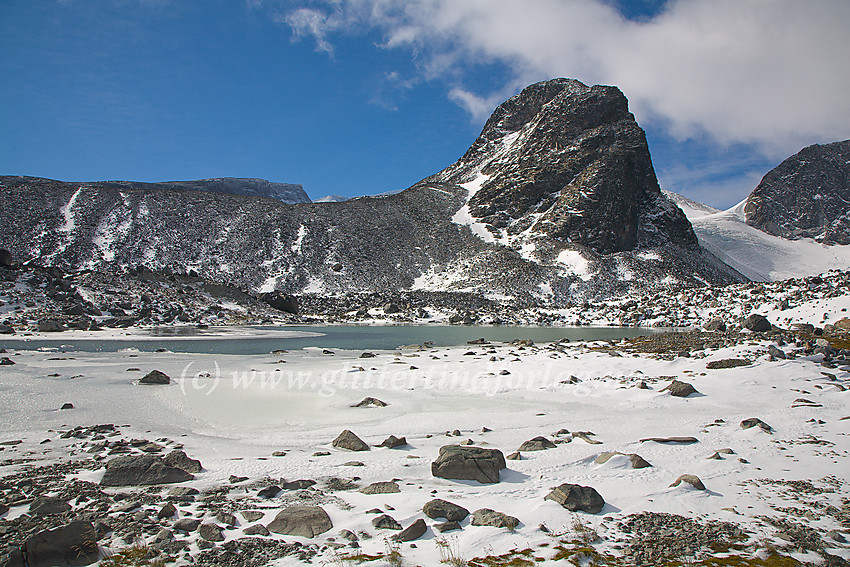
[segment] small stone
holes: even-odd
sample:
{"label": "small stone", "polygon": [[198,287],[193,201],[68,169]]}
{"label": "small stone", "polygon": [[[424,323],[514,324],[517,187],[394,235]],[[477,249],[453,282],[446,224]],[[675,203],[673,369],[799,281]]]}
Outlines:
{"label": "small stone", "polygon": [[171,380],[169,376],[162,372],[158,370],[153,370],[139,380],[138,384],[155,385],[165,385],[170,384]]}
{"label": "small stone", "polygon": [[254,522],[263,518],[265,514],[263,512],[252,510],[243,510],[239,513],[246,521],[250,523]]}
{"label": "small stone", "polygon": [[522,460],[521,452],[517,451],[512,453],[511,453],[505,457],[507,461],[508,460]]}
{"label": "small stone", "polygon": [[67,410],[74,409],[74,405],[71,403],[64,403],[60,408],[60,410]]}
{"label": "small stone", "polygon": [[172,503],[168,503],[160,509],[157,514],[157,519],[164,519],[173,517],[177,512],[176,507]]}
{"label": "small stone", "polygon": [[469,511],[465,508],[456,504],[440,499],[433,499],[425,504],[422,510],[425,515],[432,519],[444,518],[449,521],[461,521],[469,515]]}
{"label": "small stone", "polygon": [[407,442],[405,437],[398,438],[393,435],[391,435],[378,446],[389,448],[391,449],[407,445]]}
{"label": "small stone", "polygon": [[660,391],[669,391],[671,396],[678,397],[687,397],[693,394],[700,393],[689,383],[677,380],[674,380]]}
{"label": "small stone", "polygon": [[350,407],[385,407],[389,404],[381,400],[373,397],[367,397],[362,400],[356,404],[354,404]]}
{"label": "small stone", "polygon": [[540,451],[557,447],[556,445],[545,437],[539,436],[522,443],[517,452],[526,451]]}
{"label": "small stone", "polygon": [[175,522],[172,526],[174,530],[185,532],[193,532],[199,528],[201,521],[197,519],[191,518],[181,518]]}
{"label": "small stone", "polygon": [[376,482],[361,488],[359,492],[370,495],[378,494],[399,493],[401,492],[398,483],[389,481],[391,482]]}
{"label": "small stone", "polygon": [[749,429],[754,427],[758,427],[765,431],[769,433],[772,432],[772,427],[764,422],[758,418],[753,417],[743,420],[740,424],[743,429]]}
{"label": "small stone", "polygon": [[276,485],[271,486],[267,487],[258,491],[257,496],[264,498],[273,498],[282,491],[281,487]]}

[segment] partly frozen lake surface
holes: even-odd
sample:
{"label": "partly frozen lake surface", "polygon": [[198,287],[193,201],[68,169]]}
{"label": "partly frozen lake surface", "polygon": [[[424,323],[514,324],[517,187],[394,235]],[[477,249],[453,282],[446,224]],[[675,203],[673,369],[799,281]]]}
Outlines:
{"label": "partly frozen lake surface", "polygon": [[189,327],[120,331],[105,335],[101,332],[68,332],[53,336],[45,335],[0,339],[0,348],[36,350],[53,348],[68,352],[115,352],[131,347],[149,353],[163,348],[173,352],[244,355],[265,354],[278,349],[290,350],[311,347],[354,350],[368,349],[389,350],[405,345],[431,343],[437,346],[457,346],[478,338],[484,338],[489,341],[506,342],[516,339],[530,339],[536,342],[550,342],[565,338],[572,340],[609,340],[651,334],[653,329],[618,327],[546,327],[478,326],[393,325],[389,326],[337,325],[333,326],[303,326],[200,329]]}

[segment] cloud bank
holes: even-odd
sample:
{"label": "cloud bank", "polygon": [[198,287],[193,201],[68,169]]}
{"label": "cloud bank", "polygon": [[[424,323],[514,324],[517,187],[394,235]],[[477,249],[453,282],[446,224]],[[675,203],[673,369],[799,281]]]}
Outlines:
{"label": "cloud bank", "polygon": [[[576,78],[588,84],[612,84],[622,88],[640,122],[658,127],[679,139],[707,139],[720,145],[751,144],[766,156],[784,157],[809,144],[850,138],[850,67],[846,61],[850,40],[846,25],[850,20],[850,2],[835,0],[804,2],[794,0],[671,0],[656,16],[634,20],[626,18],[611,3],[600,0],[414,0],[312,0],[282,13],[281,20],[292,29],[294,38],[313,37],[317,50],[332,53],[335,34],[380,34],[382,41],[376,48],[409,50],[421,78],[446,81],[449,97],[479,121],[488,115],[496,104],[531,82],[561,76]],[[468,72],[481,65],[502,64],[509,72],[504,84],[488,92],[480,92],[463,81]]]}

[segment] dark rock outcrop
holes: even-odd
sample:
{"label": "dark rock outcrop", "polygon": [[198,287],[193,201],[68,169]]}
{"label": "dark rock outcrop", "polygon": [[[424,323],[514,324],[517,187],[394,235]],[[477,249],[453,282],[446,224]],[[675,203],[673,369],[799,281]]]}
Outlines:
{"label": "dark rock outcrop", "polygon": [[92,564],[100,558],[95,529],[91,522],[76,521],[61,527],[41,531],[27,538],[24,547],[29,567],[50,567],[58,565],[82,566]]}
{"label": "dark rock outcrop", "polygon": [[140,379],[138,383],[145,385],[165,385],[170,384],[171,380],[169,376],[162,372],[158,370],[153,370]]}
{"label": "dark rock outcrop", "polygon": [[744,209],[746,223],[772,235],[792,239],[813,238],[825,243],[840,244],[850,244],[850,209],[847,205],[850,200],[850,140],[821,145],[816,144],[803,149],[766,174],[754,191],[748,196]]}
{"label": "dark rock outcrop", "polygon": [[369,446],[350,430],[343,430],[331,444],[335,447],[352,451],[366,451],[370,450]]}

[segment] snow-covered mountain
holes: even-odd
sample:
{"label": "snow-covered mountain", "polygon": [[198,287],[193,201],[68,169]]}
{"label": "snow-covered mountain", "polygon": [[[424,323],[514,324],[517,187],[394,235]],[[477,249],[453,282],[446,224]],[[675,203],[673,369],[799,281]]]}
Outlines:
{"label": "snow-covered mountain", "polygon": [[515,302],[558,305],[669,288],[740,281],[744,277],[701,248],[685,214],[660,192],[643,132],[628,109],[626,97],[615,87],[587,86],[575,80],[557,79],[530,86],[498,107],[470,149],[453,165],[397,194],[359,198],[339,203],[293,203],[215,192],[186,191],[187,187],[112,182],[66,183],[36,178],[0,177],[0,248],[10,249],[16,257],[72,268],[140,265],[182,273],[192,270],[207,278],[232,283],[249,290],[323,294],[409,290],[468,292]]}

